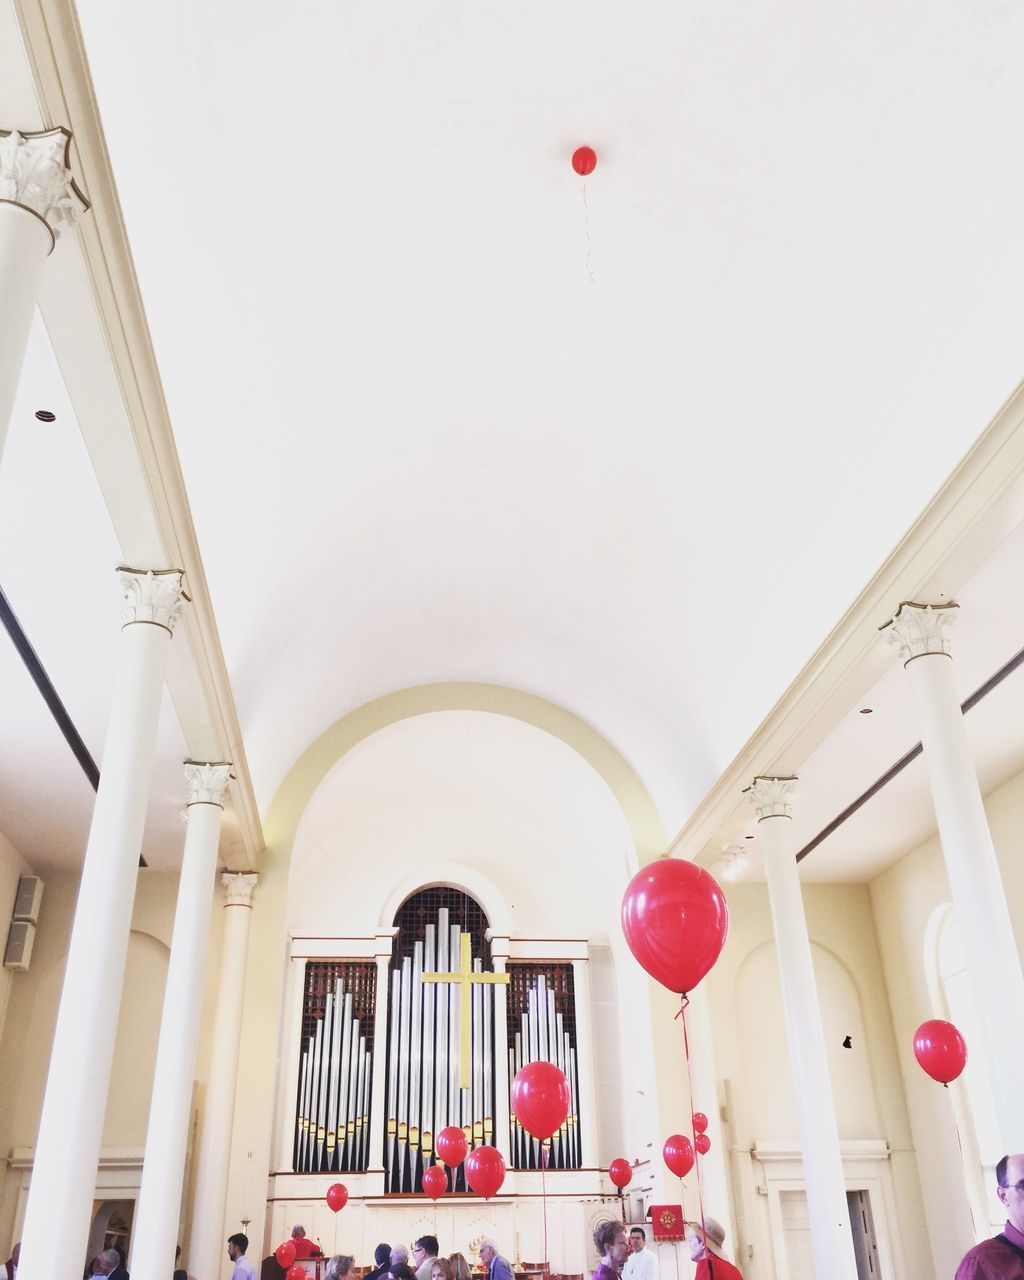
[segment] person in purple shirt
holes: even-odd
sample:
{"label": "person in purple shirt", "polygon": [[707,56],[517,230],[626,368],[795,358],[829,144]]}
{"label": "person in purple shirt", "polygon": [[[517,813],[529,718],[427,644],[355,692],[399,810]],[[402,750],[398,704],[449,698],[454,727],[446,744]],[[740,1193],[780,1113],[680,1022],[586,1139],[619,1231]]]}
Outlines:
{"label": "person in purple shirt", "polygon": [[1024,1153],[1003,1156],[996,1167],[997,1194],[1007,1211],[1007,1221],[1002,1233],[972,1248],[965,1256],[956,1272],[956,1280],[1024,1280]]}
{"label": "person in purple shirt", "polygon": [[618,1280],[629,1249],[625,1226],[621,1221],[609,1220],[600,1224],[594,1232],[594,1241],[601,1260],[593,1273],[592,1280]]}

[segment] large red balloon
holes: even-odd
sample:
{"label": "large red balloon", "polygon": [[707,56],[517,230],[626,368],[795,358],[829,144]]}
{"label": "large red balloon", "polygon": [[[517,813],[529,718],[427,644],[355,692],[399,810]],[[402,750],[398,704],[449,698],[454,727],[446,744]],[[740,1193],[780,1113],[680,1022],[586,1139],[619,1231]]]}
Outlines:
{"label": "large red balloon", "polygon": [[728,909],[722,889],[707,871],[689,860],[671,857],[661,859],[644,867],[627,886],[621,909],[622,926],[629,947],[636,959],[649,974],[669,989],[681,994],[691,991],[711,969],[720,954],[728,932]]}
{"label": "large red balloon", "polygon": [[296,1256],[296,1251],[295,1246],[291,1240],[288,1240],[279,1245],[275,1251],[275,1256],[280,1266],[286,1270],[294,1263]]}
{"label": "large red balloon", "polygon": [[696,1134],[702,1134],[708,1129],[708,1118],[703,1112],[694,1112],[692,1115],[692,1125],[693,1129]]}
{"label": "large red balloon", "polygon": [[487,1199],[497,1193],[505,1179],[505,1163],[501,1154],[495,1147],[488,1145],[480,1145],[473,1149],[466,1158],[465,1167],[466,1177],[470,1187],[473,1191]]}
{"label": "large red balloon", "polygon": [[680,1178],[685,1177],[693,1167],[695,1159],[693,1145],[688,1137],[681,1135],[671,1135],[665,1142],[663,1149],[663,1156],[666,1164],[670,1170]]}
{"label": "large red balloon", "polygon": [[335,1183],[328,1190],[326,1194],[326,1201],[333,1212],[337,1213],[344,1207],[348,1199],[348,1192],[345,1186],[340,1183]]}
{"label": "large red balloon", "polygon": [[307,1273],[305,1267],[301,1264],[295,1261],[288,1269],[286,1275],[286,1280],[307,1280]]}
{"label": "large red balloon", "polygon": [[694,1147],[697,1153],[703,1156],[707,1154],[711,1148],[711,1139],[707,1134],[702,1132],[697,1134],[694,1140]]}
{"label": "large red balloon", "polygon": [[581,146],[573,153],[572,164],[574,171],[581,176],[588,176],[596,169],[597,157],[595,151],[588,146]]}
{"label": "large red balloon", "polygon": [[944,1020],[934,1019],[921,1023],[914,1036],[914,1052],[919,1064],[936,1081],[946,1084],[956,1079],[964,1069],[967,1059],[967,1047],[962,1035],[954,1025]]}
{"label": "large red balloon", "polygon": [[534,1137],[542,1141],[551,1137],[561,1126],[568,1115],[571,1099],[569,1084],[563,1072],[554,1064],[542,1060],[529,1063],[520,1069],[513,1081],[511,1093],[512,1108],[521,1125]]}
{"label": "large red balloon", "polygon": [[447,1174],[441,1166],[433,1165],[425,1169],[421,1179],[424,1192],[435,1200],[446,1192],[448,1183]]}
{"label": "large red balloon", "polygon": [[436,1153],[445,1164],[453,1168],[459,1166],[466,1157],[468,1146],[465,1132],[458,1126],[451,1125],[444,1128],[437,1135],[435,1145]]}
{"label": "large red balloon", "polygon": [[630,1183],[632,1176],[632,1168],[627,1160],[620,1157],[612,1160],[608,1171],[610,1179],[617,1188],[623,1189]]}

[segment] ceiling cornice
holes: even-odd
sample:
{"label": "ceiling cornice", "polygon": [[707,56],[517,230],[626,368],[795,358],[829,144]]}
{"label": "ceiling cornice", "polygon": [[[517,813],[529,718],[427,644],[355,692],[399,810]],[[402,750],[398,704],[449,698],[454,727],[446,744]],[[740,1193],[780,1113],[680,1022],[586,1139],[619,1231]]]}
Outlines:
{"label": "ceiling cornice", "polygon": [[[76,12],[70,0],[13,0],[33,68],[41,114],[48,125],[66,125],[73,133],[71,166],[92,203],[91,213],[80,221],[77,235],[123,400],[162,548],[164,564],[183,567],[192,604],[183,616],[168,683],[190,755],[231,761],[234,767],[221,847],[231,870],[251,869],[264,846],[258,808],[169,416],[117,194]],[[117,518],[118,504],[106,495],[126,560],[148,565],[154,546],[142,536],[133,546],[133,531]],[[180,638],[186,639],[190,661],[181,661]]]}

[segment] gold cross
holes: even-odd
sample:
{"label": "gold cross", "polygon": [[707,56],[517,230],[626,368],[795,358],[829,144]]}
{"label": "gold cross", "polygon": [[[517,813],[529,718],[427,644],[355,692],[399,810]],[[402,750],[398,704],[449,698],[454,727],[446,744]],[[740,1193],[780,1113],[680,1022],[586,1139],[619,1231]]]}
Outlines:
{"label": "gold cross", "polygon": [[424,973],[421,978],[425,982],[460,984],[460,1088],[469,1088],[471,1083],[470,1074],[471,1040],[471,983],[509,984],[508,973],[476,973],[472,971],[471,938],[470,933],[462,932],[461,937],[460,971],[455,972],[439,973]]}

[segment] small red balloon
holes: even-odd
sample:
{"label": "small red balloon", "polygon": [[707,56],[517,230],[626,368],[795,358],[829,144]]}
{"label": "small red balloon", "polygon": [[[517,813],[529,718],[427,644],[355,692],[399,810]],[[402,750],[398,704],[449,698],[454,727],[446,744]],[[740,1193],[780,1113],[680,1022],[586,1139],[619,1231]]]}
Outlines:
{"label": "small red balloon", "polygon": [[348,1192],[345,1186],[340,1183],[335,1183],[328,1190],[326,1194],[326,1201],[333,1212],[337,1213],[344,1207],[348,1199]]}
{"label": "small red balloon", "polygon": [[448,1184],[447,1174],[441,1166],[433,1165],[425,1169],[422,1178],[423,1191],[435,1201],[446,1192]]}
{"label": "small red balloon", "polygon": [[280,1266],[286,1271],[294,1263],[296,1256],[296,1250],[294,1244],[289,1240],[279,1245],[275,1251],[275,1256]]}
{"label": "small red balloon", "polygon": [[703,1156],[707,1154],[711,1148],[711,1138],[705,1133],[698,1133],[694,1140],[694,1147],[697,1153]]}
{"label": "small red balloon", "polygon": [[497,1193],[505,1179],[505,1163],[501,1154],[495,1147],[488,1145],[480,1145],[473,1149],[466,1158],[465,1167],[467,1181],[473,1192],[487,1199]]}
{"label": "small red balloon", "polygon": [[704,1134],[708,1127],[708,1118],[704,1113],[698,1112],[694,1112],[692,1116],[692,1125],[694,1133],[699,1134]]}
{"label": "small red balloon", "polygon": [[466,1136],[462,1128],[452,1125],[444,1128],[437,1135],[435,1145],[436,1153],[445,1164],[453,1168],[459,1166],[466,1157],[468,1146]]}
{"label": "small red balloon", "polygon": [[632,1168],[627,1160],[620,1157],[612,1160],[608,1171],[610,1179],[617,1188],[623,1189],[630,1183],[632,1176]]}
{"label": "small red balloon", "polygon": [[649,864],[634,876],[626,890],[621,907],[622,927],[631,952],[643,968],[662,985],[680,994],[690,992],[714,965],[724,945],[728,930],[728,907],[720,886],[705,869],[686,859],[667,857]]}
{"label": "small red balloon", "polygon": [[595,170],[597,162],[596,152],[588,146],[580,146],[572,155],[572,167],[579,176],[587,176]]}
{"label": "small red balloon", "polygon": [[967,1059],[967,1046],[961,1034],[953,1024],[938,1018],[922,1023],[915,1033],[913,1046],[916,1059],[927,1074],[940,1083],[947,1084],[955,1080],[964,1069]]}
{"label": "small red balloon", "polygon": [[296,1262],[289,1267],[286,1274],[286,1280],[307,1280],[307,1273],[305,1267]]}
{"label": "small red balloon", "polygon": [[530,1135],[542,1141],[548,1139],[560,1128],[568,1115],[571,1099],[568,1081],[560,1068],[550,1062],[539,1060],[526,1065],[515,1075],[511,1092],[512,1108],[518,1120]]}
{"label": "small red balloon", "polygon": [[693,1145],[688,1137],[676,1134],[666,1139],[663,1149],[663,1158],[670,1171],[680,1178],[685,1177],[693,1167],[695,1159]]}

